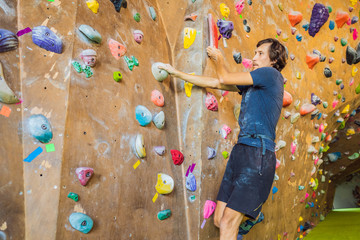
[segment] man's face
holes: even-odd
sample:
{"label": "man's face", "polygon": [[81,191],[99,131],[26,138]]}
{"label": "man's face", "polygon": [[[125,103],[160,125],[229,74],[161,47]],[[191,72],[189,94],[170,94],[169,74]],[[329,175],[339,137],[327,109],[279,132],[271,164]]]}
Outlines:
{"label": "man's face", "polygon": [[265,43],[258,47],[255,51],[255,55],[253,59],[253,70],[255,70],[262,67],[272,67],[272,66],[275,62],[273,61],[272,63],[270,60],[269,53],[269,49],[271,45],[271,43]]}

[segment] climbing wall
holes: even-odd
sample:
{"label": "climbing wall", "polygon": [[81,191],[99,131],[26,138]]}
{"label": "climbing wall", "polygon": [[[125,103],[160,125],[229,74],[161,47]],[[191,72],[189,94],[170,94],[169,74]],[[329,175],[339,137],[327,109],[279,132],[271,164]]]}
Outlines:
{"label": "climbing wall", "polygon": [[[358,1],[316,1],[327,8],[330,16],[315,37],[310,36],[308,29],[315,1],[300,0],[294,1],[244,1],[244,8],[240,14],[236,11],[234,1],[187,0],[179,1],[136,0],[127,2],[127,7],[117,12],[110,0],[98,0],[99,8],[97,14],[90,10],[85,0],[64,1],[58,0],[16,1],[0,0],[0,28],[16,32],[27,27],[46,26],[63,41],[62,54],[49,52],[33,43],[32,32],[19,36],[19,49],[0,54],[6,80],[9,86],[21,100],[21,104],[0,104],[12,110],[9,116],[0,111],[1,131],[4,141],[0,148],[2,167],[0,182],[0,230],[12,239],[218,239],[219,234],[211,216],[204,225],[203,208],[206,200],[215,200],[227,161],[226,152],[230,153],[239,132],[234,109],[241,101],[240,94],[193,86],[189,92],[184,81],[170,77],[161,82],[156,81],[151,72],[152,63],[159,62],[169,63],[186,73],[216,77],[213,63],[207,58],[206,48],[209,44],[207,17],[210,12],[216,20],[232,21],[234,28],[230,39],[219,38],[219,48],[225,57],[229,71],[251,71],[233,60],[233,53],[241,53],[244,62],[253,58],[257,41],[269,37],[276,38],[286,46],[289,54],[288,64],[282,72],[285,79],[285,90],[292,96],[288,106],[284,107],[277,128],[277,168],[273,188],[263,208],[265,220],[246,235],[246,239],[299,239],[307,234],[303,230],[323,219],[331,205],[333,191],[328,192],[330,178],[337,175],[341,166],[351,169],[359,162],[355,159],[349,164],[331,163],[328,153],[348,151],[350,155],[357,151],[356,147],[346,150],[340,145],[336,148],[328,144],[347,133],[337,132],[350,119],[349,124],[356,119],[356,110],[359,105],[357,65],[347,63],[347,46],[357,49],[358,41],[355,37],[359,24],[356,20],[360,8]],[[51,123],[53,134],[52,142],[44,144],[32,137],[27,124],[29,117],[42,113]],[[135,118],[135,107],[143,104],[152,114],[165,111],[165,127],[161,130],[151,123],[143,128]],[[97,62],[90,77],[76,71],[73,62],[83,63],[79,55],[85,48],[97,51]],[[92,230],[86,235],[74,229],[67,218],[74,212],[85,213],[95,222]],[[156,194],[157,173],[166,173],[174,179],[174,190],[168,195]],[[80,37],[79,28],[84,23],[101,33],[101,44],[89,43]],[[78,167],[92,167],[95,173],[85,187],[81,185],[75,172]],[[111,38],[126,47],[126,53],[117,60],[108,47]],[[137,134],[143,135],[146,157],[139,160],[134,151]],[[185,175],[191,165],[198,186],[194,192],[187,190]],[[204,103],[208,92],[213,93],[218,102],[218,111],[209,111]],[[159,108],[151,100],[151,92],[156,89],[164,95],[165,105]],[[182,151],[185,161],[180,165],[174,165],[170,149]],[[354,22],[337,27],[335,21],[342,11]],[[171,217],[161,221],[157,218],[158,211],[171,209]],[[124,58],[134,56],[140,63],[130,70]],[[140,44],[134,41],[133,30],[142,30],[144,38]],[[224,124],[233,129],[226,139],[219,133]],[[208,160],[207,146],[217,150],[216,158]],[[223,16],[220,10],[221,2],[231,10],[229,16]],[[165,146],[165,154],[160,156],[154,152],[154,146]],[[43,151],[29,162],[30,154],[40,147]],[[80,199],[76,202],[67,197],[70,192],[77,193]],[[189,35],[194,40],[184,49],[184,37]],[[122,81],[114,81],[113,72],[121,71]],[[300,21],[297,25],[291,26],[289,14]],[[307,57],[316,63],[311,70],[306,62]],[[329,68],[333,76],[325,77],[324,68]],[[141,14],[139,23],[133,18],[136,13]],[[193,20],[183,20],[191,14]]]}

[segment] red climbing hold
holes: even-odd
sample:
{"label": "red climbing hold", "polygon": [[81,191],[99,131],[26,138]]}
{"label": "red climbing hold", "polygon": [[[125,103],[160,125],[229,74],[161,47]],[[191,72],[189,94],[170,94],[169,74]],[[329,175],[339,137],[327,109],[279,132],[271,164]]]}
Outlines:
{"label": "red climbing hold", "polygon": [[338,11],[337,13],[335,22],[336,22],[338,28],[341,28],[350,18],[349,13],[342,11]]}
{"label": "red climbing hold", "polygon": [[303,116],[314,111],[316,108],[313,104],[305,103],[305,104],[301,106],[300,111],[301,116]]}
{"label": "red climbing hold", "polygon": [[183,155],[180,151],[172,149],[173,150],[170,150],[172,157],[173,163],[176,165],[180,165],[182,164],[184,160],[184,156]]}
{"label": "red climbing hold", "polygon": [[216,25],[214,20],[212,14],[208,14],[208,20],[209,38],[210,46],[213,47],[218,48],[218,34],[217,25]]}
{"label": "red climbing hold", "polygon": [[290,93],[284,90],[283,103],[283,107],[285,107],[289,106],[292,102],[293,101],[292,96]]}
{"label": "red climbing hold", "polygon": [[292,27],[294,27],[294,26],[302,21],[303,17],[301,13],[296,11],[291,11],[288,15],[288,17]]}
{"label": "red climbing hold", "polygon": [[77,168],[76,171],[77,176],[81,184],[81,185],[85,186],[90,179],[91,177],[94,173],[93,169],[89,167],[79,167],[81,168]]}
{"label": "red climbing hold", "polygon": [[313,68],[320,60],[320,59],[319,55],[313,54],[311,55],[307,55],[306,58],[306,62],[309,68],[312,69],[313,69]]}

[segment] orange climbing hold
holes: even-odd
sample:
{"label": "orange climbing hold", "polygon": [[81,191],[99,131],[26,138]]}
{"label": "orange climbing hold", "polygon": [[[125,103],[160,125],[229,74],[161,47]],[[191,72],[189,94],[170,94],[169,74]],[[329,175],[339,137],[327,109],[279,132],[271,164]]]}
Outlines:
{"label": "orange climbing hold", "polygon": [[336,22],[338,28],[341,28],[350,18],[349,13],[342,11],[338,11],[337,13],[335,22]]}
{"label": "orange climbing hold", "polygon": [[301,13],[297,11],[291,11],[288,15],[288,17],[292,27],[293,27],[302,21],[303,17]]}
{"label": "orange climbing hold", "polygon": [[320,57],[318,55],[312,54],[314,55],[307,55],[306,58],[306,62],[309,68],[312,69],[313,69],[314,66],[320,61]]}
{"label": "orange climbing hold", "polygon": [[301,106],[300,111],[301,116],[303,116],[314,111],[316,108],[313,104],[305,103],[305,104]]}
{"label": "orange climbing hold", "polygon": [[283,107],[285,107],[289,106],[292,102],[293,101],[292,96],[290,93],[284,90],[283,103]]}

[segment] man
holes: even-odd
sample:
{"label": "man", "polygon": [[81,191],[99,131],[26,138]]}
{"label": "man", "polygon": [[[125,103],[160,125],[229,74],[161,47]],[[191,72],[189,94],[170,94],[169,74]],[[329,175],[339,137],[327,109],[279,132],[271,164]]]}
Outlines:
{"label": "man", "polygon": [[[233,147],[217,197],[217,205],[214,218],[214,224],[220,228],[220,240],[242,239],[242,235],[247,233],[253,225],[263,220],[264,216],[260,211],[270,192],[275,172],[276,159],[274,151],[275,129],[281,112],[283,99],[283,78],[280,72],[285,66],[287,56],[285,47],[275,39],[268,38],[258,42],[253,61],[253,68],[251,72],[242,72],[232,73],[228,71],[225,65],[223,56],[219,50],[211,47],[206,48],[208,55],[215,64],[218,78],[190,75],[177,70],[168,64],[160,68],[165,70],[173,76],[192,83],[198,86],[239,92],[242,96],[241,109],[239,119],[240,131],[237,144]],[[250,218],[242,224],[244,217]]]}

